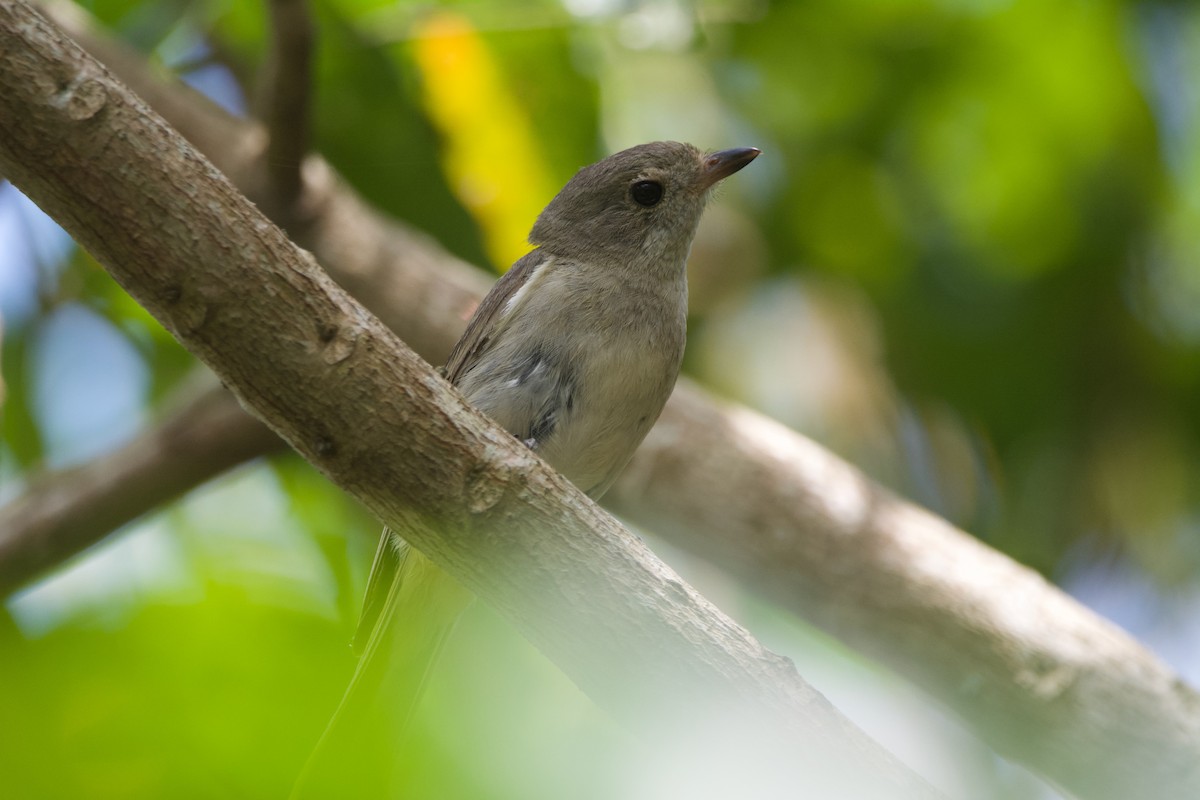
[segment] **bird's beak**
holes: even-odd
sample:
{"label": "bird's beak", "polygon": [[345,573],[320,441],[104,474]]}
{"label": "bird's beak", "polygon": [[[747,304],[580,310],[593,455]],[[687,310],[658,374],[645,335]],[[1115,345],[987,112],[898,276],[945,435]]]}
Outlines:
{"label": "bird's beak", "polygon": [[707,190],[723,179],[742,169],[762,152],[757,148],[749,147],[728,149],[705,155],[700,184],[703,190]]}

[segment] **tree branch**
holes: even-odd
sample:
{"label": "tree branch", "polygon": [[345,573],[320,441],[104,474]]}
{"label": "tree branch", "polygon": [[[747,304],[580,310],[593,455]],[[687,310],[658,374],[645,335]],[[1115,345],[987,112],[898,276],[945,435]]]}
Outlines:
{"label": "tree branch", "polygon": [[194,149],[103,68],[22,2],[0,4],[0,164],[18,186],[61,224],[143,304],[295,449],[512,622],[615,718],[644,734],[704,730],[691,767],[704,770],[714,756],[750,736],[748,769],[769,769],[795,786],[867,797],[934,797],[936,793],[844,718],[799,677],[791,663],[773,655],[686,585],[619,524],[500,428],[475,410],[375,318],[362,309]]}
{"label": "tree branch", "polygon": [[[301,171],[302,163],[310,148],[310,124],[311,68],[314,32],[307,0],[268,0],[271,23],[271,48],[264,76],[264,111],[268,140],[264,161],[271,216],[277,220],[289,218],[302,194],[303,182]],[[293,226],[283,223],[285,230]]]}
{"label": "tree branch", "polygon": [[38,477],[16,499],[0,508],[0,596],[11,592],[29,578],[42,573],[100,540],[103,536],[190,489],[242,463],[284,447],[283,442],[263,424],[242,409],[235,398],[214,380],[208,390],[199,392],[189,402],[121,448],[84,465]]}
{"label": "tree branch", "polygon": [[[904,674],[957,712],[993,747],[1083,797],[1108,799],[1200,796],[1200,705],[1193,691],[1126,634],[1082,607],[1032,572],[934,517],[868,484],[855,470],[796,434],[743,409],[717,407],[691,386],[680,385],[660,422],[609,497],[619,512],[742,575],[750,585]],[[488,279],[444,253],[431,240],[385,220],[362,204],[318,159],[306,173],[306,196],[322,198],[306,244],[341,283],[366,301],[434,364],[443,360]],[[55,4],[55,14],[201,148],[208,148],[228,175],[245,176],[259,134],[183,87],[165,85],[110,40],[90,35],[76,6]],[[857,498],[860,525],[851,525],[838,498]],[[0,532],[20,534],[10,526],[0,508]]]}
{"label": "tree branch", "polygon": [[616,512],[725,568],[774,601],[893,668],[953,709],[999,753],[1036,769],[1079,797],[1107,799],[1200,797],[1200,697],[1169,668],[1118,627],[1093,613],[1031,571],[935,516],[893,495],[841,460],[782,425],[745,409],[720,407],[696,391],[679,391],[607,499]]}

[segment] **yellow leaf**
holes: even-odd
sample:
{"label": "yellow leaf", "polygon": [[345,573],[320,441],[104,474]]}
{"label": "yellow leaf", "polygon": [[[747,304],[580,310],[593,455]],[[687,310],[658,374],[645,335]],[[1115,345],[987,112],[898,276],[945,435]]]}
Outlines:
{"label": "yellow leaf", "polygon": [[447,11],[426,16],[415,28],[414,57],[423,80],[425,109],[445,141],[443,167],[457,196],[481,227],[487,252],[497,268],[503,270],[529,249],[525,239],[538,213],[555,193],[527,114],[514,95],[482,38],[465,18]]}

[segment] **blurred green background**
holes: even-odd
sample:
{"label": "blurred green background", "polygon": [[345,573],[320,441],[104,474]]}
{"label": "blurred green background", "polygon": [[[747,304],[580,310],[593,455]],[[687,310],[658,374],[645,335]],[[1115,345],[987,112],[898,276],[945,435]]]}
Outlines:
{"label": "blurred green background", "polygon": [[[1200,91],[1200,8],[1191,3],[967,0],[591,0],[415,3],[374,0],[312,0],[319,31],[314,144],[371,203],[429,232],[460,257],[499,270],[521,254],[534,215],[579,166],[637,142],[670,137],[710,148],[755,145],[765,154],[720,192],[694,249],[688,373],[716,392],[760,409],[826,444],[901,492],[1046,575],[1147,642],[1192,681],[1200,680],[1200,403]],[[5,797],[283,797],[354,667],[347,645],[378,525],[294,456],[249,465],[157,512],[8,600],[0,624],[0,779]],[[99,457],[153,422],[194,361],[13,187],[0,183],[0,312],[4,327],[0,503],[18,495],[30,475]],[[672,798],[652,759],[483,604],[476,604],[450,645],[403,751],[402,775],[416,798]],[[1047,786],[991,754],[911,689],[644,532],[663,556],[903,758],[952,793],[981,798],[1057,797]],[[99,0],[81,3],[117,36],[238,113],[253,113],[267,41],[261,2]]]}

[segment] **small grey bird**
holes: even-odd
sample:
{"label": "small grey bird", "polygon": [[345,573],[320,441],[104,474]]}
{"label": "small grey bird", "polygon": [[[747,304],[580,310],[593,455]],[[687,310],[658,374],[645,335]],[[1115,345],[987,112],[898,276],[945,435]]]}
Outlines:
{"label": "small grey bird", "polygon": [[[598,498],[610,487],[658,417],[677,379],[685,347],[687,307],[686,259],[711,188],[759,156],[758,148],[738,148],[706,154],[686,143],[654,142],[627,149],[580,170],[539,215],[529,238],[535,249],[515,263],[483,299],[442,373],[473,403],[593,498]],[[432,663],[470,595],[386,528],[370,574],[356,645],[365,645],[357,673],[314,758],[319,755],[357,694],[370,694],[366,702],[404,719],[412,711]],[[315,796],[332,789],[346,792],[346,766],[335,759],[322,769],[335,783],[321,787],[312,759],[296,795]],[[366,753],[361,744],[340,744],[343,754],[353,749],[360,778]]]}
{"label": "small grey bird", "polygon": [[686,260],[709,192],[716,183],[747,165],[760,152],[752,147],[705,154],[685,143],[657,142],[630,148],[581,170],[546,207],[535,223],[529,240],[537,248],[518,261],[488,293],[451,355],[445,373],[471,403],[494,419],[594,499],[602,495],[616,478],[659,415],[676,381],[684,351],[687,310]]}

